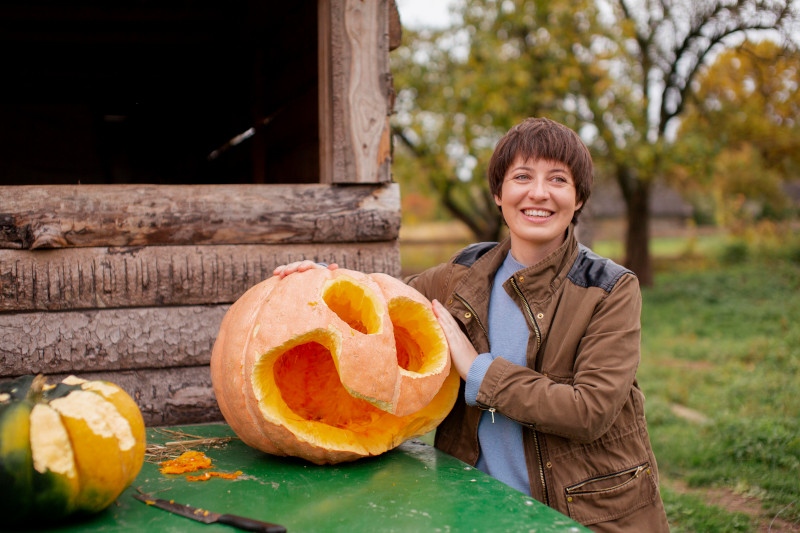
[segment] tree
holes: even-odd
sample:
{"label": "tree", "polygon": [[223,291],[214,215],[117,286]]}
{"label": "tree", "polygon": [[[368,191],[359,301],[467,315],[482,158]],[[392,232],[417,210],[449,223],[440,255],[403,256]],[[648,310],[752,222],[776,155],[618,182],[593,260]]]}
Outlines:
{"label": "tree", "polygon": [[[403,38],[407,45],[393,52],[392,68],[398,93],[394,131],[397,144],[395,173],[401,181],[407,173],[416,176],[425,172],[431,189],[437,192],[450,213],[469,227],[479,240],[496,240],[502,231],[502,219],[486,183],[486,167],[495,144],[500,136],[524,116],[546,115],[578,129],[581,125],[572,111],[563,107],[576,82],[587,79],[580,71],[597,69],[586,60],[585,54],[572,53],[592,47],[597,9],[593,1],[584,0],[552,6],[550,1],[522,2],[500,2],[488,0],[467,2],[459,6],[463,25],[440,31],[415,33],[407,31]],[[417,165],[404,160],[407,153],[417,160]]]}
{"label": "tree", "polygon": [[[768,40],[753,43],[748,41],[719,55],[713,64],[698,75],[678,136],[685,140],[675,154],[676,167],[672,172],[684,190],[714,199],[713,209],[716,220],[723,225],[742,220],[741,208],[747,207],[756,215],[780,215],[787,203],[781,188],[782,183],[800,177],[800,52],[787,50]],[[743,205],[739,198],[747,198]]]}
{"label": "tree", "polygon": [[[618,0],[566,2],[547,0],[461,0],[455,8],[464,20],[458,27],[415,37],[393,67],[401,90],[396,128],[401,144],[436,166],[437,177],[431,178],[442,195],[461,198],[456,216],[463,219],[495,205],[480,191],[485,165],[495,141],[509,126],[527,116],[545,115],[570,125],[590,144],[599,166],[612,174],[619,186],[627,206],[626,265],[637,273],[643,286],[653,283],[649,247],[649,203],[653,181],[667,173],[671,129],[683,115],[692,84],[704,64],[747,32],[766,30],[790,32],[790,26],[797,19],[796,0],[716,0],[699,2],[687,0]],[[468,180],[456,181],[465,161],[476,161]]]}
{"label": "tree", "polygon": [[717,52],[734,45],[735,41],[748,33],[763,30],[783,31],[788,37],[797,18],[797,4],[792,0],[765,1],[751,0],[696,2],[646,1],[641,9],[635,9],[630,1],[619,0],[612,5],[621,30],[621,42],[628,44],[629,53],[617,56],[627,67],[625,77],[640,89],[642,97],[638,120],[623,119],[614,126],[633,125],[634,134],[625,136],[625,143],[615,143],[612,152],[619,184],[626,202],[628,214],[628,227],[626,241],[626,264],[636,272],[645,284],[652,284],[652,269],[648,247],[649,231],[649,201],[651,185],[654,179],[661,176],[669,163],[663,156],[670,143],[668,129],[682,117],[692,84],[701,68]]}

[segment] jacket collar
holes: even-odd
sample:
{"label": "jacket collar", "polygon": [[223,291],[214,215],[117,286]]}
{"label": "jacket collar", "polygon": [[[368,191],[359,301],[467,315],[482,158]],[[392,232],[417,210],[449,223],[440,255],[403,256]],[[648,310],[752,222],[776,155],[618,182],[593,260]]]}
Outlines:
{"label": "jacket collar", "polygon": [[568,274],[570,265],[574,262],[578,249],[578,245],[574,231],[574,226],[570,223],[564,242],[554,251],[539,262],[535,264],[518,271],[516,275],[521,286],[523,286],[526,293],[533,296],[538,300],[548,297],[551,293],[557,290]]}
{"label": "jacket collar", "polygon": [[[522,277],[521,283],[525,288],[525,293],[539,300],[547,297],[562,284],[569,270],[568,266],[574,261],[578,248],[573,225],[568,226],[566,238],[563,243],[542,261],[518,271],[517,278]],[[472,303],[479,310],[485,306],[488,310],[488,300],[495,274],[502,264],[511,247],[510,238],[506,238],[496,246],[478,259],[472,266],[456,288],[456,293]]]}

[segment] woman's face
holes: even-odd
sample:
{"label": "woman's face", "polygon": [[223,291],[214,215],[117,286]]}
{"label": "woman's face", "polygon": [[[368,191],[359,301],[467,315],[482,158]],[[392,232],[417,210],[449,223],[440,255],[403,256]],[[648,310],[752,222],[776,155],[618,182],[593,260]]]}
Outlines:
{"label": "woman's face", "polygon": [[509,167],[504,177],[500,195],[494,195],[495,202],[501,209],[510,231],[512,254],[516,260],[528,266],[532,265],[541,260],[563,243],[566,231],[576,210],[581,207],[581,203],[577,202],[575,183],[571,172],[567,166],[561,162],[538,159],[524,160],[519,156]]}

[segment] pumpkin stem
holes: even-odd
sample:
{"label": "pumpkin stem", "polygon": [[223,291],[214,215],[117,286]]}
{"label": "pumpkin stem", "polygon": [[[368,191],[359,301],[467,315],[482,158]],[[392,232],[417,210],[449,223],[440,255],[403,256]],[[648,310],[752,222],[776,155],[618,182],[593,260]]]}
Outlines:
{"label": "pumpkin stem", "polygon": [[32,402],[37,403],[41,397],[45,386],[48,379],[42,374],[37,374],[34,378],[30,386],[27,394],[27,398]]}

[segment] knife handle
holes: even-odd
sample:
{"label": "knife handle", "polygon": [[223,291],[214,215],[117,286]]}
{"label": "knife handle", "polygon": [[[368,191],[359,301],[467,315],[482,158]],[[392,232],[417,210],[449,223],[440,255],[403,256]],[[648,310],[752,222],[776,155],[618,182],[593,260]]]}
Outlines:
{"label": "knife handle", "polygon": [[242,530],[265,533],[285,533],[286,529],[284,526],[260,521],[248,518],[230,514],[221,514],[218,518],[216,522],[228,525]]}

